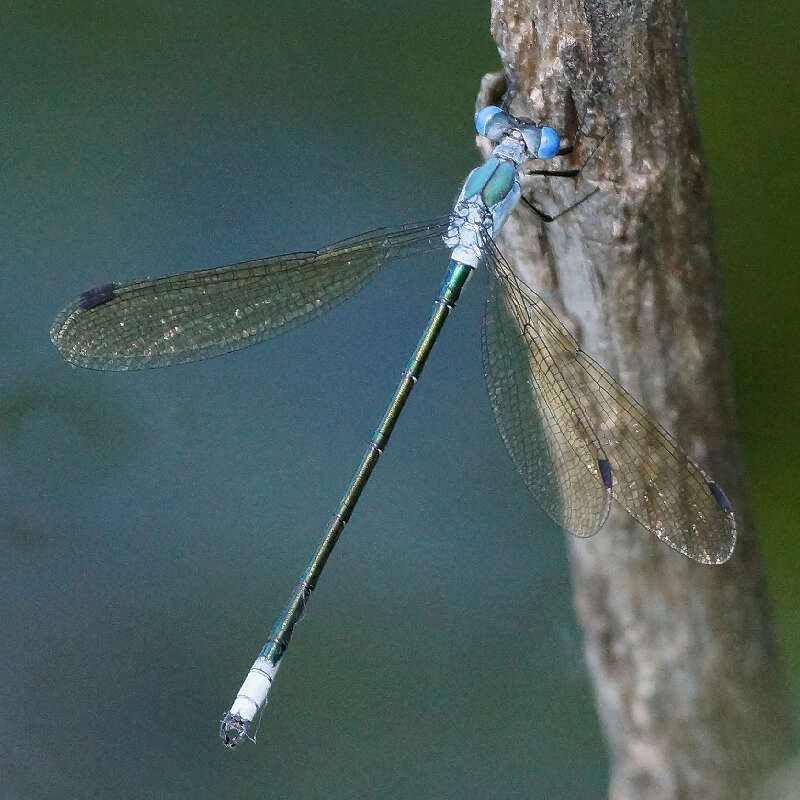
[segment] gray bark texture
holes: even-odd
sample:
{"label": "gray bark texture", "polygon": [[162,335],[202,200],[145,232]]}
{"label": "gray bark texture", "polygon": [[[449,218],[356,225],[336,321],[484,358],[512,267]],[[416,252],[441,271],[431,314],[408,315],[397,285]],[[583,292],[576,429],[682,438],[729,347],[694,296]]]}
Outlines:
{"label": "gray bark texture", "polygon": [[[625,385],[726,491],[736,511],[739,537],[733,560],[722,566],[699,566],[662,545],[617,508],[597,537],[569,542],[576,610],[585,635],[585,653],[611,758],[610,798],[751,798],[768,773],[784,760],[792,743],[788,708],[735,432],[731,384],[722,323],[719,264],[714,249],[710,210],[689,60],[686,10],[680,0],[617,2],[613,0],[493,0],[492,28],[507,75],[516,76],[512,113],[551,125],[571,139],[586,109],[578,152],[553,162],[553,168],[577,166],[604,134],[608,134],[579,180],[528,177],[522,191],[538,207],[553,214],[599,185],[601,191],[562,218],[546,226],[521,204],[504,230],[500,245],[514,267],[551,305],[590,353]],[[485,77],[478,104],[497,103],[506,87],[502,74]]]}

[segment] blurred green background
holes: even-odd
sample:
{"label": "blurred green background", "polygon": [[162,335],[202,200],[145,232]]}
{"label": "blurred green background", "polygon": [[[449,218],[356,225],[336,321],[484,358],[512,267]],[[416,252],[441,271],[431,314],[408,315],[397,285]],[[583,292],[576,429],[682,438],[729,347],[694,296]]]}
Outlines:
{"label": "blurred green background", "polygon": [[[500,66],[488,28],[487,1],[360,3],[250,2],[9,3],[0,12],[3,148],[0,254],[0,524],[4,618],[2,792],[8,798],[405,797],[604,797],[607,778],[606,756],[581,658],[581,639],[572,612],[564,540],[529,499],[495,432],[482,380],[478,339],[483,277],[466,294],[316,594],[273,691],[257,744],[226,752],[217,739],[217,724],[314,545],[428,315],[444,267],[437,258],[398,263],[346,306],[265,346],[190,367],[128,375],[91,373],[66,367],[46,338],[51,320],[64,301],[94,284],[316,247],[375,226],[446,214],[466,172],[478,162],[470,125],[480,76]],[[795,594],[798,559],[796,468],[798,431],[797,278],[797,5],[706,0],[689,6],[695,73],[722,261],[740,428],[778,630],[797,707],[800,640]]]}

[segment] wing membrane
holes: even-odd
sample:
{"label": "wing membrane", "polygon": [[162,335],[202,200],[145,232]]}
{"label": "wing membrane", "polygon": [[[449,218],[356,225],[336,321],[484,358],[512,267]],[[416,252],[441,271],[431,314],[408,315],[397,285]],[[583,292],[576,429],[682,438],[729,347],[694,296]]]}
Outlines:
{"label": "wing membrane", "polygon": [[84,293],[60,311],[49,334],[65,360],[90,369],[122,371],[166,366],[213,357],[266,340],[310,320],[356,293],[387,262],[444,247],[441,238],[448,226],[447,218],[394,228],[381,228],[316,251],[296,253],[124,284],[107,284]]}
{"label": "wing membrane", "polygon": [[557,362],[537,328],[528,318],[524,299],[513,281],[494,280],[485,309],[482,337],[485,372],[490,399],[501,436],[524,482],[536,500],[559,526],[579,536],[592,536],[602,525],[608,516],[611,490],[604,484],[599,465],[606,458],[601,445],[578,402],[562,375]]}
{"label": "wing membrane", "polygon": [[[613,481],[611,494],[630,514],[668,546],[701,563],[722,563],[730,557],[735,543],[735,521],[730,505],[722,492],[685,453],[676,440],[645,411],[630,394],[584,352],[540,296],[518,279],[495,247],[487,249],[487,258],[496,282],[495,292],[503,301],[490,301],[509,309],[507,328],[513,323],[527,347],[528,355],[517,354],[514,364],[506,364],[501,383],[506,399],[499,400],[495,386],[501,370],[486,368],[490,394],[502,436],[529,489],[561,527],[582,534],[558,519],[560,513],[568,523],[571,517],[559,509],[575,507],[597,508],[597,486],[586,478],[574,480],[576,459],[590,475],[601,452],[608,461]],[[552,512],[553,503],[538,478],[529,477],[540,467],[541,441],[546,441],[562,503]],[[546,436],[537,436],[526,418],[535,410],[543,411],[541,426]],[[570,413],[569,395],[583,411],[579,419]],[[584,434],[584,446],[563,447]],[[490,338],[491,353],[484,358],[490,363],[498,358]],[[543,383],[552,385],[546,393],[538,389]],[[512,404],[508,399],[509,393],[517,398]]]}

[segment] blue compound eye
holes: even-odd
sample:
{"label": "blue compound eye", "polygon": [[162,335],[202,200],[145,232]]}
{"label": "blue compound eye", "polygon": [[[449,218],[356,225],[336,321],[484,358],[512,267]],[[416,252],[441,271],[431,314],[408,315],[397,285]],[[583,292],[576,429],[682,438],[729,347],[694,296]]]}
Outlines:
{"label": "blue compound eye", "polygon": [[519,127],[519,121],[511,115],[496,106],[487,106],[477,113],[475,117],[475,126],[478,133],[494,141],[499,141],[506,133],[509,129]]}
{"label": "blue compound eye", "polygon": [[560,139],[558,133],[552,128],[545,126],[541,128],[541,136],[539,145],[535,156],[540,159],[549,159],[554,157],[558,152],[560,148]]}
{"label": "blue compound eye", "polygon": [[540,127],[532,123],[520,129],[528,151],[533,158],[542,159],[549,159],[558,154],[560,147],[560,139],[558,133],[552,128],[545,126]]}
{"label": "blue compound eye", "polygon": [[496,106],[487,106],[480,110],[475,116],[475,128],[480,135],[486,136],[487,126],[491,119],[497,115],[503,113],[502,109]]}

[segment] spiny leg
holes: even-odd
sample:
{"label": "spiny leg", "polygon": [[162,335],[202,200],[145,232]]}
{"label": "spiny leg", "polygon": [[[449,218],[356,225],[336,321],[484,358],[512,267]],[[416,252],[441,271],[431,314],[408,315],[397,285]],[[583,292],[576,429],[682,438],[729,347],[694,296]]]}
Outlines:
{"label": "spiny leg", "polygon": [[[607,134],[604,135],[578,168],[569,170],[532,170],[525,173],[527,175],[543,175],[551,177],[573,178],[579,175],[593,157],[605,139]],[[524,195],[521,198],[522,202],[541,219],[547,223],[551,222],[572,210],[587,200],[599,190],[599,187],[596,188],[569,206],[563,209],[554,215],[550,215],[534,206]]]}
{"label": "spiny leg", "polygon": [[522,195],[521,199],[522,202],[545,223],[550,223],[569,212],[573,210],[598,192],[600,187],[597,187],[587,194],[574,203],[558,212],[556,215],[550,215],[537,208]]}

